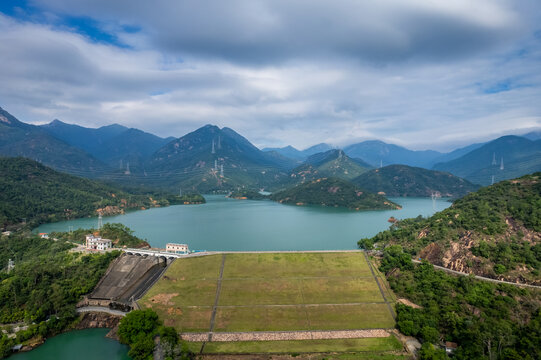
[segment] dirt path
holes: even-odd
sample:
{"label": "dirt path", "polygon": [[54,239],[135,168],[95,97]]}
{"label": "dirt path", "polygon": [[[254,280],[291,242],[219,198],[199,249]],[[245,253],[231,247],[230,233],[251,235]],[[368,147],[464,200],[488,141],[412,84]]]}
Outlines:
{"label": "dirt path", "polygon": [[[532,288],[541,289],[541,286],[526,284],[520,283],[516,283],[500,280],[474,275],[475,278],[479,280],[505,284],[517,286],[522,287],[528,287]],[[454,274],[462,276],[469,276],[472,274],[461,272],[444,267],[432,264],[434,268],[438,269]],[[411,259],[415,263],[422,263],[421,261]]]}
{"label": "dirt path", "polygon": [[[252,341],[266,341],[289,340],[306,340],[341,339],[364,338],[372,338],[387,337],[391,335],[388,329],[363,329],[361,330],[344,330],[322,331],[279,331],[257,332],[221,332],[212,334],[212,341],[217,342]],[[181,333],[180,335],[183,340],[195,342],[207,342],[209,338],[210,333]]]}

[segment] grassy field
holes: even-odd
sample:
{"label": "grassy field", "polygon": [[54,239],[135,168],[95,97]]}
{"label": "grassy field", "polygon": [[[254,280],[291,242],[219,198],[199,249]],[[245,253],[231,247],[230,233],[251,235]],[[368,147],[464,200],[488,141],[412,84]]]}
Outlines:
{"label": "grassy field", "polygon": [[[394,321],[367,263],[362,253],[276,253],[226,254],[213,332],[228,332],[316,330],[340,330],[393,328]],[[212,312],[216,298],[223,255],[214,255],[175,260],[165,274],[139,302],[142,308],[152,307],[168,326],[173,326],[180,332],[209,332]],[[289,353],[310,351],[315,352],[379,351],[377,347],[381,345],[386,350],[393,350],[397,341],[394,337],[368,339],[249,342],[223,343],[216,342],[207,343],[205,352],[270,352],[279,348]]]}

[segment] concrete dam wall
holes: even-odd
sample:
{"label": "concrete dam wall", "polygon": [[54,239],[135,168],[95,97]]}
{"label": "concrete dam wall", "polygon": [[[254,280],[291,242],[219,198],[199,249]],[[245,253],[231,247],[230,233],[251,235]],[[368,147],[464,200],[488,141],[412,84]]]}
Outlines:
{"label": "concrete dam wall", "polygon": [[89,299],[111,300],[117,302],[127,303],[134,299],[138,299],[161,275],[166,267],[166,263],[162,257],[131,255],[123,254],[112,263],[104,276],[90,295]]}

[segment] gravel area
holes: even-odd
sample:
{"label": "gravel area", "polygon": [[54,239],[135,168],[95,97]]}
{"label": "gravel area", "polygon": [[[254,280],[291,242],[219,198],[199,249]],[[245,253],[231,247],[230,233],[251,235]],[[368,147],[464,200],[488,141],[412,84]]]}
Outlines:
{"label": "gravel area", "polygon": [[[243,341],[266,341],[289,340],[310,340],[362,338],[387,337],[391,335],[387,330],[381,329],[371,329],[367,330],[354,330],[332,331],[294,331],[272,332],[236,332],[212,333],[212,341],[222,342]],[[181,333],[181,339],[188,341],[200,342],[208,340],[209,333]]]}

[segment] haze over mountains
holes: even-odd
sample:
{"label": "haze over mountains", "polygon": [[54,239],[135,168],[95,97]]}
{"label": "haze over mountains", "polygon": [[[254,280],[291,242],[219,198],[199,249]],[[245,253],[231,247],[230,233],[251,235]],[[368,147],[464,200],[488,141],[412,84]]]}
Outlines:
{"label": "haze over mountains", "polygon": [[[82,176],[100,178],[125,184],[160,187],[176,191],[180,188],[202,191],[228,190],[243,187],[258,189],[262,188],[274,190],[320,177],[338,177],[348,181],[357,178],[371,169],[396,164],[448,172],[477,184],[490,185],[493,175],[496,182],[541,170],[541,142],[538,132],[530,132],[527,137],[505,136],[487,143],[470,145],[445,154],[431,150],[415,151],[403,147],[374,140],[348,145],[342,151],[324,143],[315,145],[302,151],[292,147],[259,149],[248,140],[230,128],[207,125],[179,138],[163,138],[135,129],[115,124],[95,129],[64,123],[58,120],[39,126],[24,124],[0,107],[0,155],[28,157],[58,170]],[[438,178],[439,173],[409,170],[408,174],[424,177]],[[384,183],[393,183],[390,177]],[[379,176],[388,173],[384,170]]]}

